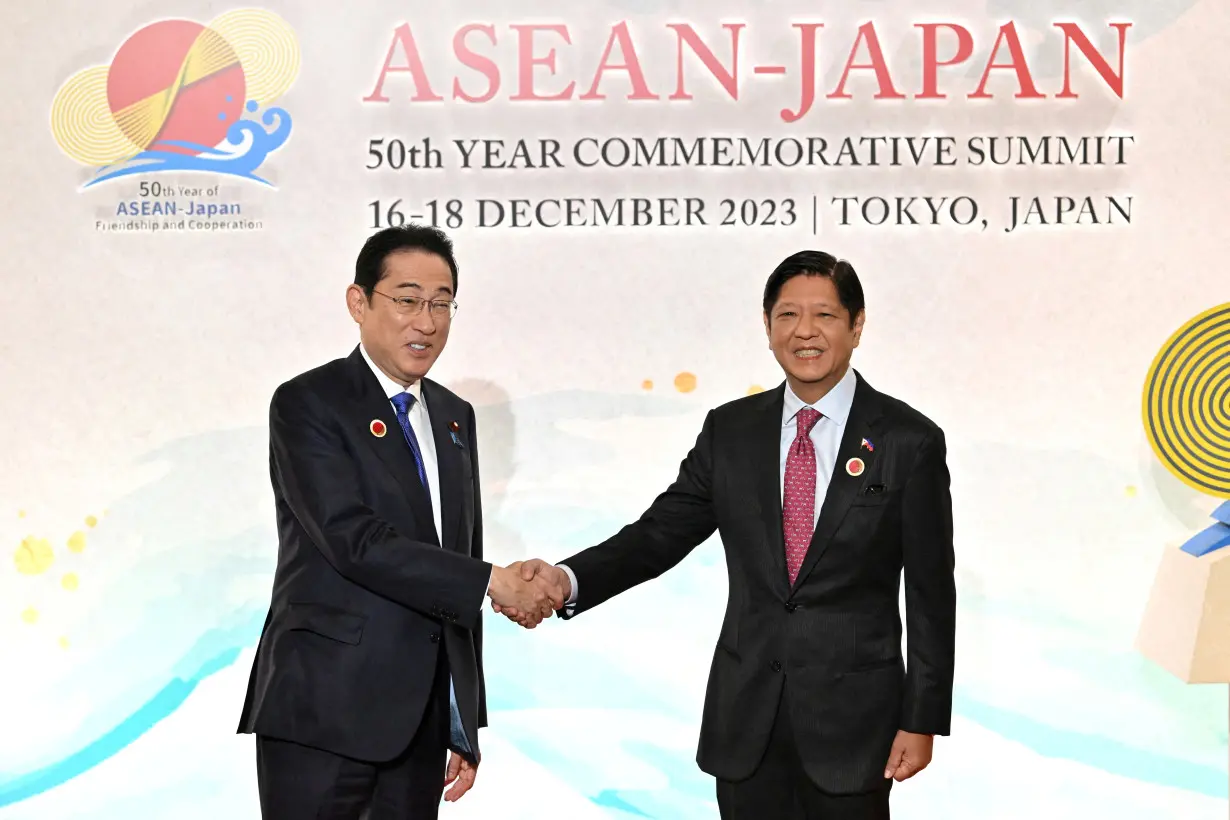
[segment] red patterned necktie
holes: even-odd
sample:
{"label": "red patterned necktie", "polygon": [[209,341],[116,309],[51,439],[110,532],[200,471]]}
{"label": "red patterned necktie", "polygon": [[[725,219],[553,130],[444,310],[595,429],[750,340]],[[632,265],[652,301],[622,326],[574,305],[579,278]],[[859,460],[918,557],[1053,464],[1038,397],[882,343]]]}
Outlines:
{"label": "red patterned necktie", "polygon": [[783,507],[783,521],[787,568],[791,587],[795,582],[813,534],[815,505],[817,463],[814,445],[809,436],[812,429],[822,416],[813,408],[805,407],[796,414],[797,434],[788,451],[785,473]]}

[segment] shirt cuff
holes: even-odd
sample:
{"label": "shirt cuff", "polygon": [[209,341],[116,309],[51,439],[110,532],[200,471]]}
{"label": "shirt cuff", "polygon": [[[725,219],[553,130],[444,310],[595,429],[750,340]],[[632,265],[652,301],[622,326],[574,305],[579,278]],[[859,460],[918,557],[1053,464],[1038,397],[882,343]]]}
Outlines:
{"label": "shirt cuff", "polygon": [[565,606],[570,606],[576,603],[578,591],[578,586],[576,577],[572,570],[567,565],[559,564],[558,568],[562,569],[567,574],[570,584],[570,593],[568,598],[565,602]]}

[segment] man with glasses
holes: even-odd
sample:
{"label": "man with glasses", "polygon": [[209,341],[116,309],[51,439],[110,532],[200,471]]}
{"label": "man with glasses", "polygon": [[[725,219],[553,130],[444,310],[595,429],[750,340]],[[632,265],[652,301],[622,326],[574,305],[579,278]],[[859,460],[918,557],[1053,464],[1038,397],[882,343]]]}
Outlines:
{"label": "man with glasses", "polygon": [[563,602],[562,589],[550,593],[521,579],[517,571],[484,562],[475,414],[470,404],[426,376],[447,342],[457,308],[458,270],[449,238],[434,228],[411,225],[383,230],[368,238],[357,258],[354,281],[347,290],[348,311],[359,326],[360,343],[350,355],[301,374],[277,388],[270,407],[270,466],[280,541],[271,604],[254,662],[239,732],[256,734],[258,780],[262,815],[276,820],[435,818],[445,785],[453,784],[444,800],[458,800],[473,784],[479,761],[478,729],[486,725],[481,612],[486,599],[544,618]]}

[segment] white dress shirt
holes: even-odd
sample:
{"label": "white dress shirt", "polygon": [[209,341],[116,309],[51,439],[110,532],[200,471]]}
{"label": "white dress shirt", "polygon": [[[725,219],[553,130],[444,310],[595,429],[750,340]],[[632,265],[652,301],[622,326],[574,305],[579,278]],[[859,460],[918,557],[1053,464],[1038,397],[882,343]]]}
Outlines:
{"label": "white dress shirt", "polygon": [[[857,383],[854,369],[847,366],[847,371],[839,382],[814,404],[809,405],[797,396],[787,383],[785,387],[779,457],[779,484],[784,499],[786,466],[789,450],[797,434],[797,413],[803,408],[809,406],[821,413],[821,417],[813,427],[809,435],[815,449],[817,469],[815,506],[813,516],[813,526],[818,519],[827,491],[829,480],[834,470],[841,442],[852,406]],[[565,605],[574,605],[578,594],[576,575],[567,565],[559,564],[570,580],[571,591]]]}

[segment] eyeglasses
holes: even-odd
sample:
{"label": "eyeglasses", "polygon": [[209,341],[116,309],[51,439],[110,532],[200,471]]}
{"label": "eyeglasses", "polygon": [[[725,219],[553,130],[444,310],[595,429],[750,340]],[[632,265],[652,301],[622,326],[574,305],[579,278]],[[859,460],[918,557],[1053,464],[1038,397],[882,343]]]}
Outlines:
{"label": "eyeglasses", "polygon": [[418,315],[422,313],[425,305],[430,305],[430,311],[433,318],[440,319],[450,319],[456,314],[458,307],[456,300],[429,300],[421,297],[409,296],[391,296],[374,289],[374,293],[384,296],[392,301],[397,312],[402,315]]}

